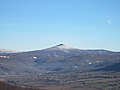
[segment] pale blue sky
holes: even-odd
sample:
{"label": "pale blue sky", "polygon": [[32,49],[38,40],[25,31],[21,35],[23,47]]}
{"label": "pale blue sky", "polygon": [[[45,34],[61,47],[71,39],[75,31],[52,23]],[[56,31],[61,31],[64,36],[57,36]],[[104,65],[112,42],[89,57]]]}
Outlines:
{"label": "pale blue sky", "polygon": [[111,50],[120,51],[120,0],[0,0],[0,48],[5,48],[19,50],[31,50],[42,49],[48,47],[53,46],[60,43],[64,43],[82,49],[104,49]]}

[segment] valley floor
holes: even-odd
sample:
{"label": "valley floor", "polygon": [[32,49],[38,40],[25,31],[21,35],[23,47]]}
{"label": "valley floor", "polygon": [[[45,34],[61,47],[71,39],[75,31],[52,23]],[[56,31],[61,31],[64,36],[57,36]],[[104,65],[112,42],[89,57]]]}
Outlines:
{"label": "valley floor", "polygon": [[[36,74],[32,75],[0,75],[0,79],[2,82],[0,84],[0,90],[120,90],[120,72],[88,72],[81,72],[78,71],[74,72],[68,72],[60,73],[54,72],[56,73],[51,73],[35,75]],[[12,88],[18,88],[19,86],[19,89],[9,89],[9,87]],[[2,83],[5,82],[7,83]]]}

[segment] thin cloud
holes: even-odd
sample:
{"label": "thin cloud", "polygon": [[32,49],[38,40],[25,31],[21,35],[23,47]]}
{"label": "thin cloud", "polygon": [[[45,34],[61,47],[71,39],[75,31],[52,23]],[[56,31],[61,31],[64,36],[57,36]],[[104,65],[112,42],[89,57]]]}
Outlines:
{"label": "thin cloud", "polygon": [[110,25],[112,24],[112,21],[111,20],[107,20],[106,23]]}

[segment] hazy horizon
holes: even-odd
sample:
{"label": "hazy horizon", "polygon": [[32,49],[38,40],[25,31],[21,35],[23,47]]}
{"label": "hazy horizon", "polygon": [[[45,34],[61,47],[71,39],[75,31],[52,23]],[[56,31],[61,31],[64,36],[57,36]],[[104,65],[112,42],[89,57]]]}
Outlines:
{"label": "hazy horizon", "polygon": [[61,43],[65,44],[64,43],[77,48],[82,49],[102,49],[116,51],[120,51],[120,0],[33,0],[19,0],[21,1],[15,0],[1,0],[0,3],[0,39],[1,43],[0,44],[0,48],[13,49],[13,50],[22,51],[35,50],[47,48],[57,45]]}

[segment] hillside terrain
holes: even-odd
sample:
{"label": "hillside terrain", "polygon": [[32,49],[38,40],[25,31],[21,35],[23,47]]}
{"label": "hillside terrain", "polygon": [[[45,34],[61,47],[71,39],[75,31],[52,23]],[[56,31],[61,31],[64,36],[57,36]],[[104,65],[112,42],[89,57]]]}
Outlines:
{"label": "hillside terrain", "polygon": [[[68,45],[62,44],[60,44],[46,49],[33,51],[23,52],[0,53],[0,81],[3,81],[1,85],[0,88],[4,88],[3,90],[10,90],[8,88],[12,85],[12,88],[19,88],[18,90],[27,90],[27,88],[31,88],[29,90],[37,89],[54,90],[88,90],[86,89],[93,90],[110,90],[114,89],[115,90],[119,90],[120,88],[120,60],[120,52],[115,52],[101,49],[95,50],[84,50],[75,48]],[[7,89],[3,87],[5,86],[3,85],[8,85],[5,87],[8,87]],[[24,88],[20,88],[21,87],[25,87]],[[7,83],[3,83],[3,82],[5,82]]]}

